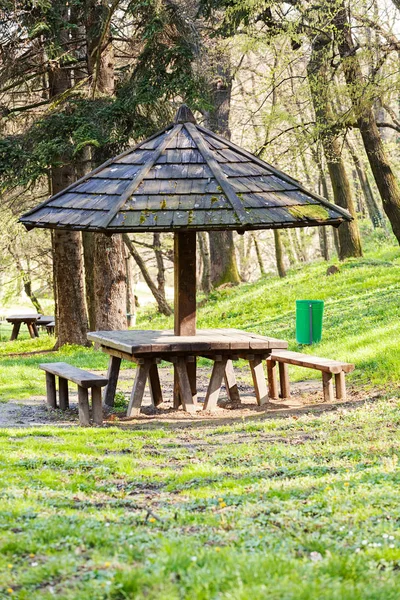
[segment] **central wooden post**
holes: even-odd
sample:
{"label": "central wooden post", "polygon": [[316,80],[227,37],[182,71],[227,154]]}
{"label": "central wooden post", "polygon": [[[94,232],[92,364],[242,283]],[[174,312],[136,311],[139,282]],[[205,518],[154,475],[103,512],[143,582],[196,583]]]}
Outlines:
{"label": "central wooden post", "polygon": [[[175,335],[195,335],[196,331],[196,232],[180,232],[174,234],[174,331]],[[192,394],[195,397],[197,393],[196,378],[196,361],[187,363],[187,368]],[[175,369],[174,404],[176,409],[179,405],[179,398],[177,390],[177,375]]]}

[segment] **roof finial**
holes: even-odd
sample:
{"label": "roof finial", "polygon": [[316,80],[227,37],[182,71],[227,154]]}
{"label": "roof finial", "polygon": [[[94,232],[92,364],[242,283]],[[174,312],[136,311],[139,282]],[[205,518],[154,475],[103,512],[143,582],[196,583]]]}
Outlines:
{"label": "roof finial", "polygon": [[179,108],[176,114],[175,118],[175,122],[176,124],[181,123],[185,123],[190,122],[194,124],[196,124],[196,120],[192,112],[189,107],[185,104],[182,104]]}

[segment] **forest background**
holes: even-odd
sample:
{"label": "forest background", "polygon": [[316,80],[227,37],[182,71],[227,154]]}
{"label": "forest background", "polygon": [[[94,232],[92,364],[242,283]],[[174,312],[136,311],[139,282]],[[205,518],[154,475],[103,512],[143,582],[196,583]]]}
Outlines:
{"label": "forest background", "polygon": [[139,278],[147,284],[162,314],[172,313],[166,292],[173,268],[172,234],[108,236],[88,233],[34,230],[28,234],[18,222],[20,215],[106,160],[171,122],[178,105],[184,100],[202,123],[302,181],[309,188],[350,211],[355,220],[335,230],[329,228],[237,233],[217,232],[198,234],[198,280],[205,297],[214,287],[256,279],[275,269],[284,278],[288,266],[336,256],[341,260],[362,255],[363,237],[374,231],[376,242],[400,243],[400,190],[397,182],[400,132],[399,98],[400,4],[397,0],[292,2],[241,0],[147,0],[143,1],[89,0],[10,2],[0,1],[0,218],[2,233],[0,244],[0,304],[5,307],[25,292],[38,312],[56,311],[59,347],[66,343],[86,344],[87,330],[123,328],[135,322],[135,286]]}

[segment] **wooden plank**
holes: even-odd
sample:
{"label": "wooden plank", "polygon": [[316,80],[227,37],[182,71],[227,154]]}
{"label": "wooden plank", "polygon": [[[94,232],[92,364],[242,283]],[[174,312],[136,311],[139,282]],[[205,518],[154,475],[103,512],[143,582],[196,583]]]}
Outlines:
{"label": "wooden plank", "polygon": [[150,360],[145,360],[143,364],[139,364],[137,368],[136,373],[135,379],[131,394],[130,400],[127,411],[127,416],[137,416],[140,412],[140,410],[144,393],[146,382],[151,365],[152,364]]}
{"label": "wooden plank", "polygon": [[342,370],[340,373],[335,374],[335,378],[336,398],[339,400],[346,401],[347,397],[346,390],[345,378],[345,374]]}
{"label": "wooden plank", "polygon": [[114,406],[114,402],[116,390],[117,383],[120,369],[121,361],[121,357],[114,356],[110,356],[108,369],[107,376],[108,382],[104,389],[103,397],[103,401],[106,406],[110,407]]}
{"label": "wooden plank", "polygon": [[39,368],[47,372],[69,380],[86,389],[94,385],[101,386],[101,387],[107,385],[108,379],[106,378],[75,367],[66,363],[60,362],[58,363],[48,363],[40,364]]}
{"label": "wooden plank", "polygon": [[103,223],[103,227],[106,228],[122,207],[126,201],[138,187],[157,160],[160,155],[166,148],[172,139],[178,134],[182,127],[180,124],[173,127],[173,128],[158,145],[154,152],[151,156],[136,174],[134,178],[130,181],[129,185],[121,196],[120,200],[115,205],[111,211],[107,215]]}
{"label": "wooden plank", "polygon": [[279,396],[277,378],[277,373],[276,362],[270,359],[266,361],[267,368],[268,384],[269,388],[268,392],[269,394],[269,398],[273,399],[277,399]]}
{"label": "wooden plank", "polygon": [[279,374],[281,393],[281,397],[285,399],[291,398],[290,397],[290,386],[288,370],[287,364],[280,362],[279,363]]}
{"label": "wooden plank", "polygon": [[59,377],[59,408],[62,410],[67,410],[69,407],[69,401],[68,384],[68,380],[62,377]]}
{"label": "wooden plank", "polygon": [[56,395],[56,389],[55,376],[51,373],[46,373],[46,395],[47,405],[51,408],[57,408]]}
{"label": "wooden plank", "polygon": [[213,153],[209,148],[195,126],[191,123],[185,123],[185,127],[197,145],[201,153],[205,159],[213,174],[222,189],[229,200],[236,214],[239,225],[247,223],[247,216],[242,203],[235,191],[231,186],[224,174],[219,164],[216,160]]}
{"label": "wooden plank", "polygon": [[184,358],[179,357],[175,365],[177,376],[177,380],[179,388],[180,397],[184,410],[192,413],[196,412],[197,408],[197,403],[196,399],[193,395],[191,385],[188,374],[186,362],[185,362]]}
{"label": "wooden plank", "polygon": [[88,389],[78,385],[78,403],[79,421],[82,426],[89,426],[90,424],[89,410],[88,395]]}
{"label": "wooden plank", "polygon": [[103,425],[103,418],[102,399],[101,388],[97,386],[92,386],[92,414],[93,422],[97,425]]}
{"label": "wooden plank", "polygon": [[265,378],[262,359],[260,357],[255,357],[253,360],[249,360],[250,367],[257,400],[257,404],[261,406],[269,403],[268,395],[268,391]]}
{"label": "wooden plank", "polygon": [[149,371],[149,385],[152,398],[154,406],[160,405],[163,401],[162,389],[161,388],[158,370],[157,364],[151,364]]}
{"label": "wooden plank", "polygon": [[334,373],[338,373],[343,370],[345,372],[350,372],[354,370],[355,366],[352,364],[334,360],[290,351],[282,350],[277,351],[273,350],[270,357],[278,361],[284,361],[287,363],[328,372]]}
{"label": "wooden plank", "polygon": [[217,407],[217,403],[219,396],[223,378],[224,378],[225,370],[227,362],[227,357],[222,359],[214,362],[213,368],[209,384],[206,394],[203,410],[213,410]]}
{"label": "wooden plank", "polygon": [[330,403],[334,401],[333,384],[333,377],[332,373],[323,372],[322,375],[323,387],[324,401]]}
{"label": "wooden plank", "polygon": [[233,366],[232,360],[228,359],[225,366],[225,370],[224,377],[226,390],[229,398],[232,403],[236,405],[240,404],[240,396],[237,384]]}

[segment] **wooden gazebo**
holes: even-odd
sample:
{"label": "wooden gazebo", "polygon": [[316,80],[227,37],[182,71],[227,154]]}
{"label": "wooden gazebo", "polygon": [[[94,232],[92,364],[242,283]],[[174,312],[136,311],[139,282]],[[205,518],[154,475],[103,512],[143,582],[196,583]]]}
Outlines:
{"label": "wooden gazebo", "polygon": [[306,190],[299,182],[229,141],[196,123],[194,116],[185,104],[178,111],[174,123],[116,157],[111,159],[21,217],[20,221],[29,229],[36,227],[89,231],[110,234],[128,232],[175,232],[175,335],[193,336],[196,332],[196,231],[213,230],[235,230],[241,233],[247,230],[336,225],[352,219],[347,211]]}

